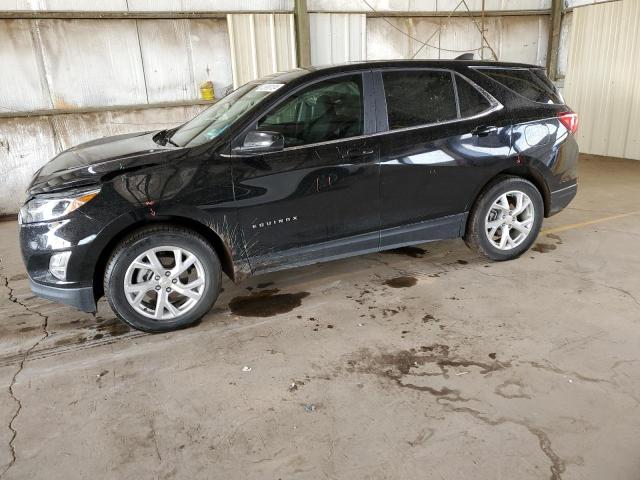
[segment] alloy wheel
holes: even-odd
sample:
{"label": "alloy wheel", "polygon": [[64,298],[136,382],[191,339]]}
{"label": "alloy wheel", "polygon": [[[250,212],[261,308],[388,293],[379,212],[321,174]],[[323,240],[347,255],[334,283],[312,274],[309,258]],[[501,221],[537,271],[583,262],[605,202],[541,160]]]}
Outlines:
{"label": "alloy wheel", "polygon": [[183,248],[174,246],[161,246],[149,249],[137,257],[128,267],[124,279],[124,292],[129,305],[137,312],[149,318],[156,320],[172,320],[184,314],[194,308],[201,299],[205,289],[205,271],[201,262],[193,253]]}
{"label": "alloy wheel", "polygon": [[521,191],[515,190],[501,194],[493,203],[490,208],[485,220],[485,232],[490,243],[496,248],[503,251],[515,248],[522,244],[529,235],[534,224],[535,216],[535,211],[533,203],[528,195]]}

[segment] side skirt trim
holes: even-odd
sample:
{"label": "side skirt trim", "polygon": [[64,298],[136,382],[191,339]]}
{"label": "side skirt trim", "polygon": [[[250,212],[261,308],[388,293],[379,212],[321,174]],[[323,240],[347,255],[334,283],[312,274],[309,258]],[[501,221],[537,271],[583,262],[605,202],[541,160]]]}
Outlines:
{"label": "side skirt trim", "polygon": [[296,248],[264,255],[249,257],[248,260],[253,274],[257,274],[287,269],[316,263],[329,261],[412,245],[434,241],[456,238],[463,236],[468,212],[463,213],[368,233],[315,244],[300,248]]}

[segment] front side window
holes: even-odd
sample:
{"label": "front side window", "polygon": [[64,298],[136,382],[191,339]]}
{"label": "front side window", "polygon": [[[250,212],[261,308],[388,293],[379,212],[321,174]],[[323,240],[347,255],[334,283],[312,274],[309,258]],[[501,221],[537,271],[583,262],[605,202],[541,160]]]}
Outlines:
{"label": "front side window", "polygon": [[285,147],[297,146],[322,142],[362,135],[364,124],[364,114],[362,88],[362,75],[341,76],[334,79],[326,80],[316,83],[294,94],[258,121],[257,130],[281,133],[285,140]]}
{"label": "front side window", "polygon": [[444,71],[417,71],[389,71],[382,74],[383,78],[389,125],[389,130],[411,127],[457,119],[457,109],[453,83],[451,73]]}

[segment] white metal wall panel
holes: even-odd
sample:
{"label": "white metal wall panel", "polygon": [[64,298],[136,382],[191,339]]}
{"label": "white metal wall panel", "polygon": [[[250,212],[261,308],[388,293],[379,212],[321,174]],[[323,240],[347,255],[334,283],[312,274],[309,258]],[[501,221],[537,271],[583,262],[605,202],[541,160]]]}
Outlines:
{"label": "white metal wall panel", "polygon": [[[400,18],[367,18],[367,59],[377,59],[410,58],[418,52],[415,58],[423,59],[454,58],[464,52],[470,52],[480,59],[481,37],[478,28],[471,19],[467,18],[404,17]],[[499,60],[524,62],[544,65],[546,61],[548,38],[548,16],[542,15],[525,16],[485,17],[485,27],[487,40],[496,53]],[[410,36],[426,42],[433,47],[426,46],[420,50],[421,43],[413,40]],[[492,59],[491,51],[485,47],[484,59]],[[392,27],[388,22],[392,23],[396,28]]]}
{"label": "white metal wall panel", "polygon": [[51,108],[51,103],[42,66],[40,62],[33,36],[38,32],[32,32],[32,22],[25,20],[0,20],[0,91],[0,112],[5,113],[15,110],[20,111],[26,111]]}
{"label": "white metal wall panel", "polygon": [[188,20],[138,20],[137,23],[146,89],[148,103],[175,101],[186,101],[197,97],[191,61],[189,24]]}
{"label": "white metal wall panel", "polygon": [[17,213],[20,203],[24,198],[24,191],[35,171],[56,154],[55,144],[52,127],[47,117],[36,117],[34,118],[22,118],[0,119],[0,180],[0,215],[13,213]]}
{"label": "white metal wall panel", "polygon": [[[377,11],[396,11],[445,12],[453,10],[460,0],[368,0],[369,4]],[[361,0],[308,0],[308,11],[319,12],[367,12],[372,10]],[[534,10],[551,8],[551,0],[485,0],[485,10],[491,11],[502,10]],[[467,4],[472,11],[480,11],[482,7],[482,0],[467,0]]]}
{"label": "white metal wall panel", "polygon": [[[218,98],[232,82],[229,41],[226,19],[92,20],[85,19],[65,20],[42,20],[0,20],[0,61],[5,68],[0,69],[0,112],[58,109],[71,110],[79,108],[197,100],[199,96],[199,85],[211,79]],[[276,45],[275,65],[280,69],[289,68],[291,55],[291,38],[285,38]],[[286,31],[292,31],[288,23]]]}
{"label": "white metal wall panel", "polygon": [[0,10],[42,10],[85,11],[89,10],[112,11],[125,11],[127,8],[126,0],[101,0],[97,1],[83,0],[0,0]]}
{"label": "white metal wall panel", "polygon": [[277,67],[277,71],[285,71],[297,66],[294,15],[274,15],[274,19],[277,35],[275,36]]}
{"label": "white metal wall panel", "polygon": [[[479,30],[471,19],[467,18],[451,18],[448,20],[445,19],[441,20],[442,28],[440,32],[438,44],[447,50],[441,50],[438,58],[447,59],[451,59],[457,57],[464,51],[472,51],[481,47],[481,36]],[[479,58],[479,51],[475,51],[476,58]],[[433,40],[437,40],[436,36]]]}
{"label": "white metal wall panel", "polygon": [[283,11],[288,12],[293,11],[294,4],[294,0],[253,0],[249,2],[245,0],[128,0],[129,11],[219,11],[224,12],[261,11],[268,12]]}
{"label": "white metal wall panel", "polygon": [[10,118],[0,118],[0,180],[0,215],[17,213],[20,204],[24,197],[24,192],[34,172],[62,150],[92,139],[124,133],[170,128],[185,122],[201,111],[206,106],[196,105],[194,106],[155,108],[140,110],[130,110],[49,116]]}
{"label": "white metal wall panel", "polygon": [[0,0],[0,10],[37,10],[90,11],[219,11],[224,12],[241,11],[263,11],[268,12],[293,10],[293,0],[254,0],[250,2],[243,0],[101,0],[97,1],[93,0]]}
{"label": "white metal wall panel", "polygon": [[190,29],[190,47],[192,59],[193,76],[197,89],[204,81],[213,81],[216,97],[222,97],[225,89],[233,83],[231,68],[229,41],[226,19],[190,19],[189,23]]}
{"label": "white metal wall panel", "polygon": [[310,14],[311,60],[312,65],[323,65],[353,61],[366,60],[366,14],[314,13]]}
{"label": "white metal wall panel", "polygon": [[[493,17],[497,24],[494,30],[497,34],[498,41],[492,41],[492,34],[486,37],[498,55],[499,60],[535,64],[542,66],[546,66],[549,32],[549,16],[507,16],[507,17]],[[485,49],[483,58],[491,58],[490,51]]]}
{"label": "white metal wall panel", "polygon": [[145,85],[135,20],[40,20],[36,22],[40,29],[45,67],[47,72],[53,107],[58,109],[93,106],[102,106],[146,103]]}
{"label": "white metal wall panel", "polygon": [[565,7],[568,8],[573,8],[590,5],[607,2],[616,1],[617,0],[565,0]]}
{"label": "white metal wall panel", "polygon": [[289,70],[296,66],[296,57],[294,37],[293,14],[229,14],[227,18],[230,41],[233,76],[234,88],[242,85],[252,80],[277,71]]}
{"label": "white metal wall panel", "polygon": [[569,104],[579,115],[580,122],[578,137],[581,151],[594,154],[628,158],[640,160],[640,129],[636,128],[640,121],[640,57],[640,3],[636,0],[624,0],[576,9],[573,13],[573,23],[568,69],[565,81],[565,96]]}
{"label": "white metal wall panel", "polygon": [[419,51],[421,44],[399,31],[404,32],[415,38],[425,41],[430,38],[428,44],[438,46],[438,29],[440,25],[440,19],[434,18],[409,18],[387,18],[388,22],[381,18],[367,18],[366,44],[367,59],[372,60],[407,58],[411,58],[417,53],[415,58],[424,59],[438,59],[438,49],[426,47]]}

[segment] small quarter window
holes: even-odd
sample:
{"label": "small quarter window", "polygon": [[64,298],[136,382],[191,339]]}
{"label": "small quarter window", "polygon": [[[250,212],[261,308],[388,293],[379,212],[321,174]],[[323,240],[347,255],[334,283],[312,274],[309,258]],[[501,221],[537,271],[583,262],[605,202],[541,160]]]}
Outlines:
{"label": "small quarter window", "polygon": [[504,86],[532,101],[549,104],[564,104],[562,98],[555,86],[549,81],[542,69],[510,68],[499,69],[487,68],[478,69],[478,70]]}
{"label": "small quarter window", "polygon": [[388,116],[389,130],[391,130],[428,124],[457,119],[457,110],[451,73],[444,71],[432,71],[424,70],[394,71],[383,72],[383,77]]}
{"label": "small quarter window", "polygon": [[462,118],[474,116],[490,108],[492,106],[484,95],[483,95],[474,87],[470,83],[460,76],[456,75],[456,83],[458,94],[460,109],[460,114]]}

